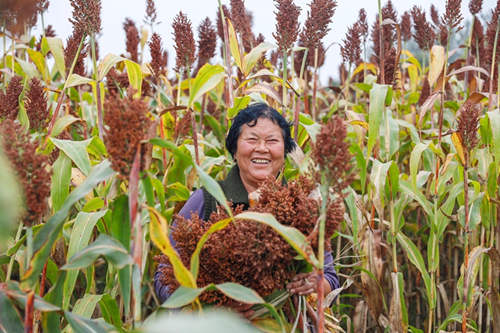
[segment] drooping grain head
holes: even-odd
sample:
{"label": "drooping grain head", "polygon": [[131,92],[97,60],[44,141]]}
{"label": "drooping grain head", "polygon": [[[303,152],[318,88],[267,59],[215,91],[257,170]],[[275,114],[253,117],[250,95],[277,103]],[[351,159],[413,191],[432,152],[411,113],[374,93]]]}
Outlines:
{"label": "drooping grain head", "polygon": [[482,8],[483,0],[470,0],[469,5],[469,10],[472,15],[475,15],[480,12]]}
{"label": "drooping grain head", "polygon": [[337,116],[333,116],[327,123],[322,125],[320,132],[316,137],[316,141],[312,146],[312,159],[318,167],[321,173],[325,175],[327,180],[335,193],[341,194],[344,188],[350,184],[352,178],[349,174],[351,167],[351,155],[349,152],[349,144],[345,141],[347,133],[346,127],[343,120]]}
{"label": "drooping grain head", "polygon": [[[147,139],[148,131],[151,126],[151,121],[147,115],[148,107],[146,103],[143,99],[136,99],[132,97],[133,92],[129,90],[128,97],[122,98],[114,94],[109,95],[104,104],[104,121],[108,128],[105,132],[104,137],[104,141],[111,160],[112,168],[119,173],[122,178],[128,178],[138,148],[142,141]],[[140,149],[144,153],[147,149]],[[143,169],[144,165],[143,163],[140,168]],[[144,155],[142,159],[144,161]]]}
{"label": "drooping grain head", "polygon": [[190,70],[195,58],[195,43],[192,28],[191,21],[180,11],[175,17],[172,25],[174,32],[175,45],[176,55],[176,70],[183,72]]}
{"label": "drooping grain head", "polygon": [[460,26],[460,25],[463,20],[463,17],[461,13],[461,0],[446,0],[446,7],[445,12],[442,17],[443,24],[447,27],[450,31],[456,28],[458,32],[464,27]]}
{"label": "drooping grain head", "polygon": [[22,78],[23,77],[15,75],[11,80],[4,94],[1,90],[0,93],[0,119],[9,119],[13,120],[16,119],[19,111],[19,97],[23,89]]}
{"label": "drooping grain head", "polygon": [[297,38],[299,30],[299,24],[298,19],[300,12],[300,7],[294,4],[293,0],[274,0],[276,8],[275,14],[276,20],[276,31],[272,34],[278,45],[279,50],[285,51],[291,48],[294,44]]}
{"label": "drooping grain head", "polygon": [[198,28],[198,61],[197,68],[199,69],[211,59],[215,56],[215,53],[217,41],[216,39],[217,35],[216,31],[210,19],[207,16],[202,22]]}
{"label": "drooping grain head", "polygon": [[30,82],[29,90],[25,97],[25,101],[24,105],[26,110],[27,115],[29,119],[31,129],[36,129],[34,130],[41,131],[45,127],[49,116],[49,111],[47,105],[47,98],[44,89],[41,84],[40,80],[33,78]]}
{"label": "drooping grain head", "polygon": [[82,34],[84,33],[87,35],[94,35],[98,34],[101,30],[101,0],[69,0],[72,7],[72,16],[69,20],[73,25],[75,31]]}
{"label": "drooping grain head", "polygon": [[136,26],[135,22],[128,18],[126,18],[123,24],[123,28],[125,32],[126,36],[126,50],[132,61],[137,62],[138,60],[138,48],[140,40],[139,32]]}
{"label": "drooping grain head", "polygon": [[481,104],[477,103],[465,102],[459,111],[457,122],[457,131],[461,139],[462,144],[469,153],[479,142],[478,131],[479,123],[479,119],[481,112]]}
{"label": "drooping grain head", "polygon": [[48,209],[48,198],[50,194],[51,176],[49,171],[48,156],[37,153],[38,144],[31,141],[29,137],[20,124],[9,119],[4,121],[0,125],[0,144],[3,144],[4,151],[14,169],[18,179],[21,183],[23,189],[25,209],[23,216],[23,221],[24,225],[29,226],[41,223]]}

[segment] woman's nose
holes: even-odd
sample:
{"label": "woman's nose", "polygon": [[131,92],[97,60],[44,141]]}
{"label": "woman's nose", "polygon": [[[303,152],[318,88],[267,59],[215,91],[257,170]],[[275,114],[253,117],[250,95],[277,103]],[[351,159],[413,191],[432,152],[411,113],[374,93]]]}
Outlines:
{"label": "woman's nose", "polygon": [[259,151],[268,151],[268,148],[266,143],[265,140],[258,140],[255,149]]}

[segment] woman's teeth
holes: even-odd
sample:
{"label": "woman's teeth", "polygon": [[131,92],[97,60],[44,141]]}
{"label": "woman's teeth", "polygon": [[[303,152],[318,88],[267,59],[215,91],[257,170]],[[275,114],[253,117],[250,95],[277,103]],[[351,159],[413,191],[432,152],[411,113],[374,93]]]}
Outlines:
{"label": "woman's teeth", "polygon": [[251,160],[253,163],[260,164],[267,164],[271,161],[264,159],[253,159]]}

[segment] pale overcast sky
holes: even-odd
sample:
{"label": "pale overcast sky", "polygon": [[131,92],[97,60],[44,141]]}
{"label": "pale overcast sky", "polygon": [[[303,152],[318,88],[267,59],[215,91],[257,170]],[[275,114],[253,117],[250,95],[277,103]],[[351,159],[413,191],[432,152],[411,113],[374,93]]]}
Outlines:
{"label": "pale overcast sky", "polygon": [[[99,41],[101,58],[108,53],[120,54],[125,52],[125,34],[122,27],[124,20],[128,17],[135,21],[138,27],[144,25],[143,21],[145,14],[146,0],[102,0],[102,33]],[[357,20],[359,9],[364,7],[367,12],[370,27],[378,10],[377,0],[338,0],[330,32],[324,40],[325,46],[332,45],[328,50],[325,64],[320,73],[323,82],[329,76],[337,77],[337,71],[338,65],[341,61],[339,45],[344,37],[348,27]],[[175,55],[171,24],[176,14],[181,10],[188,16],[192,23],[196,40],[196,30],[201,21],[208,15],[215,25],[216,11],[218,7],[218,0],[184,0],[180,1],[164,0],[156,0],[158,19],[161,23],[154,29],[162,35],[163,43],[169,53],[169,68],[175,63]],[[245,5],[253,14],[254,19],[253,30],[255,34],[262,33],[268,42],[275,43],[272,33],[275,29],[274,0],[246,0]],[[71,8],[69,0],[51,0],[49,10],[45,15],[45,24],[52,24],[58,36],[65,40],[71,33],[73,27],[68,20],[71,16]],[[430,5],[434,4],[438,9],[440,13],[444,12],[446,0],[418,0],[413,1],[405,0],[392,0],[399,16],[415,4],[429,12]],[[302,8],[300,22],[304,23],[310,0],[295,0],[295,4]],[[481,14],[489,14],[496,4],[496,0],[484,0]],[[462,13],[465,18],[470,18],[468,6],[470,0],[463,0],[462,5]],[[222,0],[223,4],[229,5],[229,0]],[[146,59],[149,59],[149,50],[146,50]],[[386,1],[382,0],[382,6]]]}

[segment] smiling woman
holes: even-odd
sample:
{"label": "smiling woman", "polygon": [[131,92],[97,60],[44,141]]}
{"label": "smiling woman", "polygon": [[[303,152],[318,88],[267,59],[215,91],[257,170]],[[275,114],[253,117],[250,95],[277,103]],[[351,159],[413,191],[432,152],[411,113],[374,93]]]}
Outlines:
{"label": "smiling woman", "polygon": [[[290,124],[274,109],[263,103],[255,103],[240,111],[234,119],[226,139],[226,147],[237,164],[230,171],[226,179],[220,182],[221,187],[228,200],[236,207],[240,206],[245,210],[249,208],[249,194],[259,189],[267,179],[276,179],[283,167],[286,155],[292,151],[296,146],[290,134]],[[217,201],[203,188],[193,193],[179,213],[181,219],[189,220],[194,213],[204,221],[208,221],[212,213],[217,212]],[[292,294],[306,295],[314,292],[318,279],[318,275],[314,273],[300,273],[291,279],[287,287]],[[323,281],[324,291],[328,292],[339,287],[338,279],[333,264],[333,257],[328,250],[325,254],[325,277]],[[165,301],[171,294],[170,286],[164,283],[164,272],[168,272],[168,263],[160,263],[155,274],[155,289],[161,301]],[[179,219],[174,222],[174,230],[178,222],[182,223]]]}

